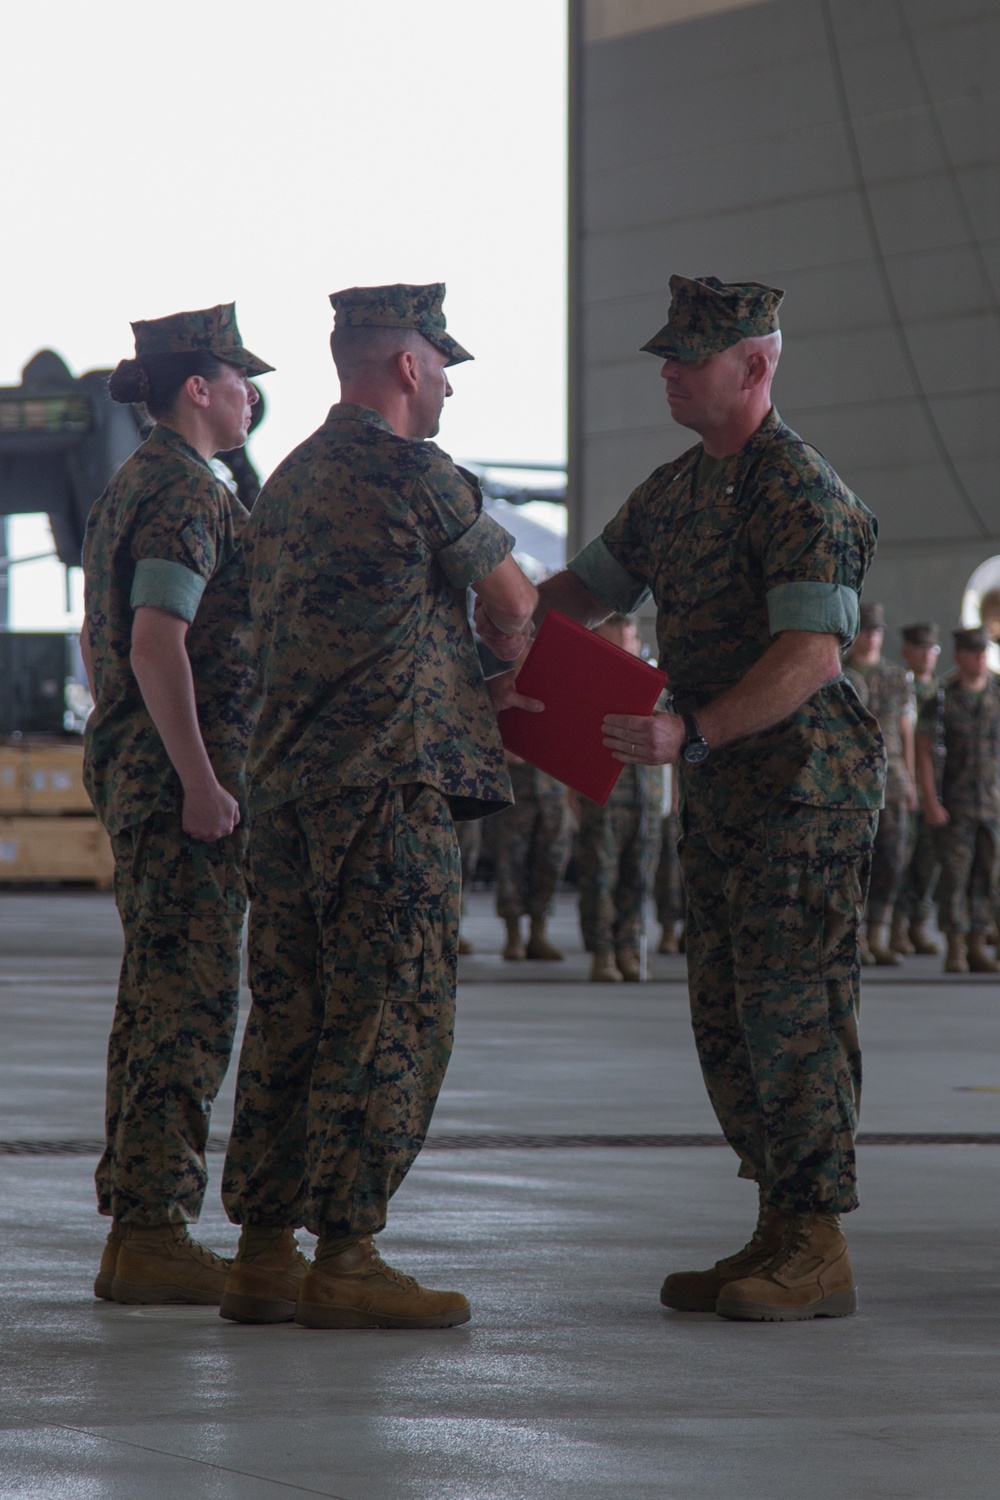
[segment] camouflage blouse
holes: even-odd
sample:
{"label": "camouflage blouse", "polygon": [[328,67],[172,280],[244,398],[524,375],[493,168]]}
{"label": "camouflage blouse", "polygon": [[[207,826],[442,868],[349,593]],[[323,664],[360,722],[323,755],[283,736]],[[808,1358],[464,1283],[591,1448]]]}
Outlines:
{"label": "camouflage blouse", "polygon": [[886,802],[907,801],[911,788],[910,777],[905,759],[901,728],[902,719],[909,717],[913,722],[916,712],[912,676],[900,665],[884,660],[872,665],[850,664],[845,667],[845,674],[857,691],[862,702],[877,719],[886,745],[887,763]]}
{"label": "camouflage blouse", "polygon": [[111,834],[145,819],[154,811],[180,805],[183,791],[140,693],[129,659],[134,608],[141,603],[166,608],[190,621],[185,644],[191,664],[200,727],[217,779],[242,803],[244,799],[243,766],[257,701],[247,585],[240,540],[249,513],[182,436],[159,424],[117,472],[90,513],[84,543],[85,606],[97,688],[96,701],[85,735],[85,781],[99,817]]}
{"label": "camouflage blouse", "polygon": [[447,795],[456,817],[480,816],[512,802],[503,751],[467,616],[466,589],[498,567],[513,547],[513,538],[483,510],[478,483],[432,443],[400,438],[374,410],[344,403],[333,406],[324,424],[285,459],[261,491],[245,538],[255,632],[262,673],[263,705],[247,761],[251,813],[334,788],[424,783]]}
{"label": "camouflage blouse", "polygon": [[[944,756],[941,801],[951,815],[1000,823],[1000,679],[991,673],[983,691],[979,693],[963,688],[956,674],[940,683]],[[925,699],[917,725],[917,733],[935,742],[938,728],[938,697],[937,693]]]}
{"label": "camouflage blouse", "polygon": [[[631,613],[651,594],[656,601],[659,660],[668,672],[675,705],[696,710],[739,682],[782,630],[836,633],[846,645],[857,632],[859,594],[874,552],[877,530],[874,518],[820,455],[787,427],[773,410],[739,453],[706,465],[700,444],[652,473],[631,495],[603,533],[569,564],[596,598],[610,608]],[[877,724],[842,677],[824,686],[785,721],[714,751],[703,764],[679,767],[689,827],[736,823],[778,798],[819,807],[866,810],[882,805],[886,754]]]}

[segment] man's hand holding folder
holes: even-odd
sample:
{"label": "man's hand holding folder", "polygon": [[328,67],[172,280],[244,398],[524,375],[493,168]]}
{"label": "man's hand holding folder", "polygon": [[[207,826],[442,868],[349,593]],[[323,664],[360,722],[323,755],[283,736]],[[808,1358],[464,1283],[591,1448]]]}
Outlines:
{"label": "man's hand holding folder", "polygon": [[534,716],[513,705],[499,714],[499,724],[506,748],[602,806],[607,801],[625,759],[639,758],[614,751],[619,742],[627,747],[630,742],[614,729],[615,746],[609,746],[605,734],[609,713],[625,722],[650,714],[666,682],[665,675],[624,650],[555,611],[549,611],[517,676],[519,690],[545,704],[545,715]]}

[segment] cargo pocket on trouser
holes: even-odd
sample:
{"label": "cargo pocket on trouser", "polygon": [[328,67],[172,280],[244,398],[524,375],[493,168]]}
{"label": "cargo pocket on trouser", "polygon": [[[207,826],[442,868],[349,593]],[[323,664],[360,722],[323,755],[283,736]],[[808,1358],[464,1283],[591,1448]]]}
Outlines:
{"label": "cargo pocket on trouser", "polygon": [[242,856],[245,840],[241,831],[213,845],[183,835],[177,814],[161,814],[147,821],[134,869],[137,886],[130,941],[140,955],[140,983],[128,1053],[123,1103],[116,1138],[116,1193],[134,1204],[134,1217],[149,1215],[148,1221],[197,1218],[206,1185],[204,1155],[211,1106],[228,1066],[238,1013],[240,952],[244,906]]}
{"label": "cargo pocket on trouser", "polygon": [[366,1157],[368,1136],[380,1152],[379,1192],[386,1202],[398,1187],[421,1149],[452,1051],[461,875],[459,851],[450,808],[442,794],[430,786],[409,786],[396,791],[393,826],[394,883],[387,915],[391,919],[392,937],[380,1031],[372,1063],[373,1081],[372,1100],[379,1108],[370,1112],[366,1128]]}
{"label": "cargo pocket on trouser", "polygon": [[845,1210],[856,1205],[854,1138],[861,1079],[857,1026],[857,931],[870,862],[873,822],[869,814],[844,814],[792,804],[775,807],[763,821],[767,865],[759,872],[760,892],[745,913],[753,935],[752,954],[744,947],[738,969],[741,1011],[766,1130],[771,1202],[782,1211]]}

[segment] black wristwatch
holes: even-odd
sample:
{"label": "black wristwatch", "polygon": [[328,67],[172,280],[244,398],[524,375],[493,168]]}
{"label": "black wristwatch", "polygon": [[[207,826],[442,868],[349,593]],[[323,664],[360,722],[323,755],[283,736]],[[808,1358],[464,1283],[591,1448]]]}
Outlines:
{"label": "black wristwatch", "polygon": [[702,735],[693,714],[686,712],[681,715],[684,723],[687,737],[682,750],[682,759],[689,764],[697,764],[703,762],[708,756],[710,752],[710,747]]}

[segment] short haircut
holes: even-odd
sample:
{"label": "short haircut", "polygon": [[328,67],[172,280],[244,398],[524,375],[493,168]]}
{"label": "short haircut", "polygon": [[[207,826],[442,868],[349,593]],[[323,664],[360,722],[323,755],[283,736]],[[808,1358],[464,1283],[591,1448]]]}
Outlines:
{"label": "short haircut", "polygon": [[334,328],[330,338],[331,352],[341,382],[353,380],[359,377],[380,374],[395,356],[404,351],[415,350],[426,342],[416,329],[373,326],[346,326]]}

